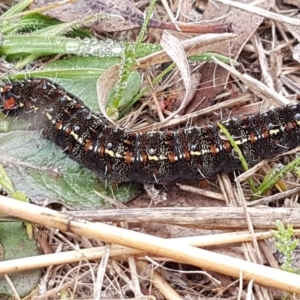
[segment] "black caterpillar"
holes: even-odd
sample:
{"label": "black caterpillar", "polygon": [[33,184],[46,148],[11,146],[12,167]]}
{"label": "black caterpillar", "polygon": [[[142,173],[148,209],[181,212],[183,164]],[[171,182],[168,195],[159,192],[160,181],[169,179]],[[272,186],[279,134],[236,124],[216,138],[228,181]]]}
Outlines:
{"label": "black caterpillar", "polygon": [[[228,140],[216,125],[186,128],[172,131],[155,131],[146,133],[132,132],[126,129],[110,126],[104,116],[93,113],[82,101],[59,86],[45,79],[28,79],[5,84],[1,89],[0,107],[9,114],[30,120],[34,127],[42,129],[43,136],[58,145],[69,157],[103,177],[115,182],[126,182],[133,181],[147,183],[159,183],[180,180],[199,180],[213,176],[220,172],[229,172],[242,169],[239,159]],[[221,122],[227,129],[241,150],[249,166],[253,166],[263,159],[270,158],[294,148],[300,145],[300,103],[285,107],[271,110],[265,113]]]}

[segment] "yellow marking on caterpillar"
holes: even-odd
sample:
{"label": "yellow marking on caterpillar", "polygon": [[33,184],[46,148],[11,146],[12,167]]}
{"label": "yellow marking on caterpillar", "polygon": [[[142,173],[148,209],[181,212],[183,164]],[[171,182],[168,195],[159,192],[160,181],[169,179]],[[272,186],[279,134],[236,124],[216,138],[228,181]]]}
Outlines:
{"label": "yellow marking on caterpillar", "polygon": [[105,154],[107,154],[111,157],[122,158],[124,158],[122,155],[117,152],[115,152],[112,150],[105,149]]}
{"label": "yellow marking on caterpillar", "polygon": [[[49,113],[46,113],[46,117],[51,121],[53,118]],[[54,123],[52,122],[54,125],[55,121],[54,120]]]}
{"label": "yellow marking on caterpillar", "polygon": [[241,145],[249,141],[249,139],[245,138],[246,139],[238,140],[234,140],[237,145]]}
{"label": "yellow marking on caterpillar", "polygon": [[112,157],[115,157],[115,155],[114,151],[106,149],[105,150],[105,154],[107,154]]}
{"label": "yellow marking on caterpillar", "polygon": [[77,134],[73,131],[72,131],[68,134],[72,136],[73,136],[76,141],[81,144],[83,144],[83,138],[79,137],[78,134]]}
{"label": "yellow marking on caterpillar", "polygon": [[152,156],[148,155],[147,158],[148,156],[148,160],[160,161],[158,160],[160,160],[158,156]]}
{"label": "yellow marking on caterpillar", "polygon": [[219,148],[215,148],[215,151],[214,151],[211,149],[201,149],[201,151],[190,151],[190,155],[195,156],[201,156],[207,154],[211,154],[209,153],[215,154],[220,152],[220,149]]}
{"label": "yellow marking on caterpillar", "polygon": [[190,151],[190,154],[196,156],[200,156],[205,153],[204,151],[206,150],[202,150],[202,154],[200,151]]}
{"label": "yellow marking on caterpillar", "polygon": [[274,129],[269,131],[270,135],[274,135],[273,134],[275,135],[280,132],[280,129]]}
{"label": "yellow marking on caterpillar", "polygon": [[65,96],[68,101],[72,101],[74,99],[70,97],[71,96],[66,95]]}

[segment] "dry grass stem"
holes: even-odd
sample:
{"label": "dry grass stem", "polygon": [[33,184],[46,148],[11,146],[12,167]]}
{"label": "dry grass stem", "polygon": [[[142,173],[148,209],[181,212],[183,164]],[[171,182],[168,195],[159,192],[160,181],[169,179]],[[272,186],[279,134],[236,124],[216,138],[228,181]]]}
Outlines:
{"label": "dry grass stem", "polygon": [[225,69],[227,70],[233,75],[240,79],[243,83],[260,97],[266,101],[273,101],[273,103],[271,102],[275,107],[280,106],[287,105],[291,103],[291,101],[281,95],[264,84],[256,79],[251,77],[247,74],[243,74],[238,71],[232,67],[229,66],[224,63],[219,61],[215,59],[215,61]]}
{"label": "dry grass stem", "polygon": [[[105,246],[101,247],[96,247],[50,254],[35,256],[0,262],[0,274],[10,273],[39,268],[70,263],[79,262],[83,260],[92,260],[101,259],[105,253]],[[181,244],[181,243],[198,247],[204,247],[222,245],[239,243],[253,240],[253,236],[246,231],[242,232],[238,232],[215,234],[209,235],[178,238],[170,239]],[[138,250],[122,246],[113,245],[110,252],[110,257],[126,257],[129,255],[144,255],[145,253]],[[264,232],[256,232],[254,236],[256,240],[264,240],[273,236],[269,231]],[[300,230],[296,229],[294,233],[296,237],[300,235]]]}
{"label": "dry grass stem", "polygon": [[229,6],[238,8],[244,10],[253,14],[261,16],[278,22],[296,26],[300,26],[300,20],[282,15],[277,13],[271,12],[267,10],[262,9],[254,5],[244,4],[239,2],[227,0],[213,0],[216,2],[222,3]]}
{"label": "dry grass stem", "polygon": [[103,252],[103,256],[101,257],[101,261],[98,268],[96,281],[95,284],[95,292],[94,299],[96,300],[100,300],[101,298],[102,288],[108,262],[108,261],[110,257],[110,245],[106,245]]}
{"label": "dry grass stem", "polygon": [[225,201],[224,196],[221,194],[214,192],[209,191],[204,189],[198,188],[188,185],[181,184],[177,184],[181,190],[187,191],[193,193],[199,194],[209,198],[215,199],[216,200]]}
{"label": "dry grass stem", "polygon": [[[169,224],[193,227],[201,227],[202,229],[235,230],[248,229],[244,211],[242,207],[218,207],[217,211],[215,207],[190,207],[160,208],[156,208],[116,209],[108,210],[69,212],[65,215],[101,222],[127,222],[131,223],[148,222],[150,221],[162,224]],[[300,228],[300,221],[298,217],[299,213],[299,208],[289,208],[249,207],[248,211],[251,216],[252,222],[256,229],[263,229],[267,230],[276,228],[276,220],[282,220],[287,224],[293,224],[295,229]],[[264,218],[268,214],[268,221]]]}
{"label": "dry grass stem", "polygon": [[161,275],[161,274],[154,270],[152,265],[146,262],[140,261],[137,264],[139,274],[141,278],[148,277],[150,278],[150,280],[154,287],[158,289],[163,296],[168,300],[183,300],[183,299]]}
{"label": "dry grass stem", "polygon": [[[28,221],[45,226],[55,227],[61,230],[70,232],[99,240],[122,245],[153,254],[170,258],[185,263],[209,270],[225,274],[239,278],[241,269],[245,280],[250,278],[255,280],[256,283],[267,286],[276,288],[279,284],[284,290],[296,293],[300,293],[300,287],[298,283],[298,275],[274,269],[239,259],[186,245],[153,236],[116,227],[100,223],[93,223],[86,221],[67,218],[62,214],[49,209],[12,199],[8,201],[6,197],[0,196],[0,210],[7,214],[20,217]],[[36,212],[33,215],[32,211]]]}
{"label": "dry grass stem", "polygon": [[19,296],[17,291],[11,280],[7,274],[4,274],[4,277],[7,282],[8,283],[10,287],[13,292],[15,299],[20,300],[21,300],[20,296]]}

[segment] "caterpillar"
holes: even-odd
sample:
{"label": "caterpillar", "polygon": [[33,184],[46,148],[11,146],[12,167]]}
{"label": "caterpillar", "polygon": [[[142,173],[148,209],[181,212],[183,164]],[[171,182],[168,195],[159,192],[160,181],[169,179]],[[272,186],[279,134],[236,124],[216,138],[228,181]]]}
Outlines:
{"label": "caterpillar", "polygon": [[[229,172],[242,169],[240,160],[229,141],[216,124],[199,127],[182,128],[177,130],[153,131],[145,133],[131,131],[127,129],[111,126],[103,115],[94,113],[77,97],[68,92],[62,87],[46,79],[25,79],[6,84],[1,87],[0,108],[9,115],[29,120],[33,127],[41,130],[43,136],[57,145],[72,159],[101,176],[115,182],[164,183],[179,180],[199,180],[212,177],[221,172]],[[274,109],[256,115],[227,120],[219,122],[225,126],[243,154],[249,166],[253,166],[263,159],[271,158],[278,154],[283,153],[300,145],[300,104],[293,104],[288,106]]]}

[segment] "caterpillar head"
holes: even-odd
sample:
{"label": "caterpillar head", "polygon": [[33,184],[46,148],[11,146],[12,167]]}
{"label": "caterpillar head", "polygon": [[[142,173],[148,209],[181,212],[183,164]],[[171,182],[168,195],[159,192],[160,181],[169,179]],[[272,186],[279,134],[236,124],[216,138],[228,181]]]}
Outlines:
{"label": "caterpillar head", "polygon": [[17,102],[12,92],[12,85],[11,85],[7,83],[8,84],[6,84],[0,88],[0,107],[4,109],[2,110],[11,110],[17,108]]}

